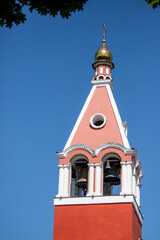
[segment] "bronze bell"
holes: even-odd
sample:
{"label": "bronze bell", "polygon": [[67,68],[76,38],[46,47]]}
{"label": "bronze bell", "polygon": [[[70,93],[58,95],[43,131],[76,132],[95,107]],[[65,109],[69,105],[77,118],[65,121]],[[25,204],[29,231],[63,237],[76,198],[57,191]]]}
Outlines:
{"label": "bronze bell", "polygon": [[105,173],[104,181],[110,183],[112,185],[119,185],[120,183],[120,178],[117,173],[117,168],[113,165],[110,166],[110,162],[108,160],[105,168],[106,175]]}
{"label": "bronze bell", "polygon": [[88,168],[85,164],[83,164],[79,166],[76,166],[77,174],[78,172],[78,180],[76,182],[76,186],[79,188],[85,189],[87,186],[88,169]]}
{"label": "bronze bell", "polygon": [[111,169],[110,163],[111,162],[107,160],[107,165],[106,163],[105,171],[107,171]]}

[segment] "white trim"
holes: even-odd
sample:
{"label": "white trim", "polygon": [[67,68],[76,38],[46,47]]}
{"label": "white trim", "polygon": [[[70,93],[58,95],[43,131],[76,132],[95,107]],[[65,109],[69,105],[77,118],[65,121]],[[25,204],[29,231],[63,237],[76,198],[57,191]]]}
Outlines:
{"label": "white trim", "polygon": [[84,105],[78,118],[72,131],[66,144],[63,150],[63,151],[70,146],[71,143],[76,132],[83,117],[89,104],[92,97],[96,88],[97,87],[93,86]]}
{"label": "white trim", "polygon": [[103,71],[103,65],[100,65],[100,72],[102,75]]}
{"label": "white trim", "polygon": [[[126,148],[122,145],[118,143],[112,142],[108,142],[110,143],[105,143],[96,148],[96,150],[95,151],[87,145],[85,144],[78,144],[72,145],[66,149],[62,152],[57,152],[56,154],[58,158],[66,158],[67,155],[71,152],[75,150],[84,150],[90,153],[92,157],[98,156],[101,151],[108,148],[113,148],[121,150],[126,155],[135,155],[137,160],[138,156],[138,154],[136,149],[128,149]],[[141,161],[139,160],[138,160],[139,162]]]}
{"label": "white trim", "polygon": [[93,194],[93,190],[94,176],[94,164],[88,164],[89,170],[89,192],[88,190],[87,196],[90,196],[88,195],[92,196]]}
{"label": "white trim", "polygon": [[[106,117],[101,113],[97,113],[93,115],[92,116],[90,119],[90,123],[93,128],[98,129],[99,129],[105,126],[106,122]],[[102,120],[103,122],[100,126],[96,126],[94,122],[98,120]]]}
{"label": "white trim", "polygon": [[68,163],[67,165],[61,164],[63,165],[58,165],[58,168],[69,168],[70,166]]}
{"label": "white trim", "polygon": [[119,112],[115,101],[110,87],[109,85],[106,85],[107,93],[108,91],[109,98],[111,102],[111,103],[115,116],[120,132],[124,146],[127,148],[130,148],[130,146],[127,138],[124,131],[121,118]]}
{"label": "white trim", "polygon": [[96,168],[95,166],[95,195],[101,195],[101,191],[100,193],[101,189],[101,170],[102,164],[95,164]]}
{"label": "white trim", "polygon": [[98,74],[98,70],[96,66],[95,71],[95,75],[97,75]]}
{"label": "white trim", "polygon": [[121,165],[129,165],[133,166],[133,162],[132,161],[128,162],[130,161],[124,161],[126,162],[121,162]]}
{"label": "white trim", "polygon": [[132,182],[132,161],[131,164],[128,164],[126,165],[127,167],[126,171],[127,169],[127,182],[126,180],[127,186],[127,194],[132,194],[133,193]]}
{"label": "white trim", "polygon": [[106,74],[109,74],[109,68],[106,64]]}
{"label": "white trim", "polygon": [[121,191],[120,195],[122,195],[126,194],[126,182],[127,174],[126,169],[127,171],[126,166],[128,165],[124,164],[122,163],[124,162],[121,162],[122,170],[121,169],[122,173],[121,176],[122,174],[121,185]]}
{"label": "white trim", "polygon": [[140,190],[141,184],[137,184],[136,187],[136,197],[138,198],[136,198],[138,206],[140,207]]}
{"label": "white trim", "polygon": [[67,167],[65,168],[64,169],[64,176],[63,189],[63,193],[65,196],[69,196],[68,191],[68,187],[69,173],[69,168]]}
{"label": "white trim", "polygon": [[80,205],[97,204],[108,204],[125,203],[133,203],[134,208],[141,223],[142,225],[143,223],[143,221],[142,216],[138,207],[136,203],[135,199],[133,195],[122,195],[120,196],[95,196],[87,197],[69,198],[54,198],[54,204],[55,206],[73,205]]}
{"label": "white trim", "polygon": [[92,64],[92,66],[95,70],[95,66],[96,67],[100,65],[106,65],[107,64],[112,70],[114,68],[114,64],[112,62],[100,61],[98,62],[96,62]]}
{"label": "white trim", "polygon": [[132,176],[132,181],[133,185],[132,186],[133,190],[133,194],[135,197],[136,199],[136,176],[135,172]]}
{"label": "white trim", "polygon": [[57,197],[64,195],[63,194],[63,183],[64,173],[63,175],[64,171],[64,168],[60,167],[59,168],[59,182],[58,189],[58,193]]}
{"label": "white trim", "polygon": [[126,194],[124,195],[129,195],[133,193],[132,182],[132,167],[133,163],[131,162],[121,162],[122,170],[122,180],[121,184],[122,188],[121,190],[122,190],[120,194],[122,195]]}
{"label": "white trim", "polygon": [[69,171],[70,165],[58,165],[59,171],[59,180],[58,191],[58,195],[55,197],[67,197],[68,195],[68,183]]}
{"label": "white trim", "polygon": [[134,154],[134,150],[132,149],[128,149],[126,148],[122,145],[118,143],[112,142],[107,142],[109,143],[105,143],[96,148],[95,153],[96,156],[98,156],[101,151],[108,148],[113,148],[121,150],[123,152],[124,152],[125,155],[132,155]]}
{"label": "white trim", "polygon": [[[110,76],[110,75],[107,75],[106,77],[108,79],[94,80],[95,77],[93,78],[91,82],[93,86],[107,86],[105,85],[110,84],[112,91],[113,89],[113,80]],[[107,77],[109,76],[110,78],[109,80]],[[105,75],[101,75],[104,76],[105,77]]]}

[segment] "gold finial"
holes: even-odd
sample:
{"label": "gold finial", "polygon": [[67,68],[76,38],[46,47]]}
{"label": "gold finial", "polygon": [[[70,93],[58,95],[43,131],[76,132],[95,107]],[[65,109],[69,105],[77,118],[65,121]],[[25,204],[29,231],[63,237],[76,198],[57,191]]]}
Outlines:
{"label": "gold finial", "polygon": [[103,26],[103,40],[105,40],[106,33],[105,24],[105,23],[101,26]]}
{"label": "gold finial", "polygon": [[105,37],[106,35],[105,23],[101,26],[103,26],[103,39],[101,47],[98,49],[95,55],[95,60],[96,62],[101,61],[107,61],[112,62],[112,54],[108,48],[107,49]]}

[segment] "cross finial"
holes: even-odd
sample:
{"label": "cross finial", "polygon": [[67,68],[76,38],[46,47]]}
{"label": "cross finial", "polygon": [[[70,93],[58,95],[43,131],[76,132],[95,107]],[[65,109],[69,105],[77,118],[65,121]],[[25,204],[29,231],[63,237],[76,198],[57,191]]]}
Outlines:
{"label": "cross finial", "polygon": [[103,27],[103,31],[104,29],[103,34],[103,39],[105,40],[106,33],[105,24],[104,22]]}

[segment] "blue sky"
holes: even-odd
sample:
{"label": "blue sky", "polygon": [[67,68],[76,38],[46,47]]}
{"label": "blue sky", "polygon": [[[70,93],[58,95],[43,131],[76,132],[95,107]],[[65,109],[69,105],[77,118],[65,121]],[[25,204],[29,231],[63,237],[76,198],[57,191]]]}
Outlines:
{"label": "blue sky", "polygon": [[0,172],[1,191],[0,204],[0,239],[27,240],[37,239],[41,240],[52,239],[53,231],[54,209],[51,199],[57,194],[58,182],[58,160],[55,154],[56,151],[62,151],[77,118],[91,88],[91,80],[93,76],[93,70],[91,65],[94,61],[94,54],[101,44],[102,38],[102,24],[106,21],[107,44],[112,52],[115,69],[111,72],[114,79],[114,95],[123,121],[127,121],[128,127],[128,136],[131,147],[137,148],[142,165],[144,177],[142,181],[141,198],[141,210],[144,215],[143,236],[144,240],[160,239],[159,222],[159,206],[160,190],[159,186],[160,152],[159,142],[160,124],[160,96],[159,92],[160,86],[160,30],[159,26],[160,18],[160,8],[155,10],[148,9],[146,3],[135,0],[112,1],[106,0],[89,0],[82,12],[77,12],[68,20],[58,17],[41,16],[35,13],[31,14],[25,9],[28,19],[26,23],[19,26],[15,26],[11,29],[0,28],[0,51],[1,55],[0,62],[0,110],[1,114],[0,123],[0,159],[1,163]]}

